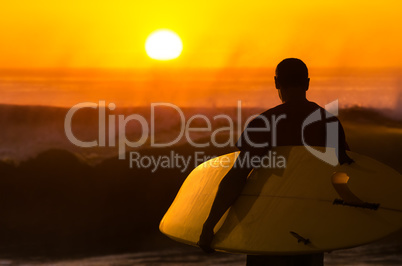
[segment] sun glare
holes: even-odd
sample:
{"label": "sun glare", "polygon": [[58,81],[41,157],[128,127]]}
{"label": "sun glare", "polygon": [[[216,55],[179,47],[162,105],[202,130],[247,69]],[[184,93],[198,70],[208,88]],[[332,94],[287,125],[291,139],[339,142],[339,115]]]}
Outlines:
{"label": "sun glare", "polygon": [[169,60],[177,58],[181,54],[183,46],[180,37],[174,32],[170,30],[158,30],[149,35],[146,41],[145,46],[146,52],[151,59],[162,60]]}

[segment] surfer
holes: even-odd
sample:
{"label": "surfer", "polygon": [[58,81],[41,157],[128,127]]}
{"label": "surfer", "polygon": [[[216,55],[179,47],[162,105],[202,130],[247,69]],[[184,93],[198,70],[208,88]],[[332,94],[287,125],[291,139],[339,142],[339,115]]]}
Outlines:
{"label": "surfer", "polygon": [[[283,103],[262,113],[249,123],[236,144],[240,153],[233,167],[221,181],[209,215],[204,224],[198,244],[202,250],[208,253],[214,252],[211,246],[214,235],[213,229],[223,215],[237,199],[246,183],[248,175],[254,169],[250,163],[240,163],[246,160],[250,161],[254,156],[264,156],[272,147],[279,146],[332,146],[337,149],[339,164],[354,162],[347,155],[345,151],[349,149],[345,139],[344,131],[338,119],[334,116],[327,113],[325,109],[313,102],[307,101],[306,94],[310,81],[307,67],[301,59],[289,58],[279,62],[275,72],[275,86]],[[247,255],[247,265],[323,265],[323,253],[308,255],[280,256],[267,256]],[[312,123],[305,127],[305,120],[318,110],[323,119]],[[331,132],[327,128],[327,123],[337,123],[337,132]],[[273,127],[267,121],[277,121]]]}

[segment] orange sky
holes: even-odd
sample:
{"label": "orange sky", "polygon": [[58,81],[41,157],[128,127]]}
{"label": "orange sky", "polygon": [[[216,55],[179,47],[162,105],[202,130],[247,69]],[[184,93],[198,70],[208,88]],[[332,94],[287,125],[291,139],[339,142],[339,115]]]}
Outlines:
{"label": "orange sky", "polygon": [[[183,1],[134,1],[112,0],[94,1],[62,0],[54,1],[46,0],[3,1],[0,11],[0,68],[73,68],[77,67],[94,68],[136,68],[160,66],[185,67],[273,67],[284,57],[300,57],[312,67],[366,67],[385,68],[402,66],[402,38],[400,31],[402,24],[402,1],[276,1]],[[168,28],[178,33],[182,38],[184,47],[182,55],[176,60],[165,62],[157,62],[147,57],[144,48],[144,43],[148,34],[159,28]]]}

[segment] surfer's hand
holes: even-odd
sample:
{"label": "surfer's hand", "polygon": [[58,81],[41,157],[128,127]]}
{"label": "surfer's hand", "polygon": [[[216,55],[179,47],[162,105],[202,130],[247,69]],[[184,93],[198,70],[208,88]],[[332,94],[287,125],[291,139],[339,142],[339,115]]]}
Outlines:
{"label": "surfer's hand", "polygon": [[197,244],[203,251],[207,253],[212,253],[216,251],[212,248],[211,249],[211,245],[214,235],[213,229],[208,229],[204,227],[200,236],[200,238]]}

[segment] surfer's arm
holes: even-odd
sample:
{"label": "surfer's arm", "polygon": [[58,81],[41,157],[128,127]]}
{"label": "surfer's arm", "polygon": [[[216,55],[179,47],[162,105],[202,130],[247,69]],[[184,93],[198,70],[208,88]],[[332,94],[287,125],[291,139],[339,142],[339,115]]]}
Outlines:
{"label": "surfer's arm", "polygon": [[[249,174],[253,169],[249,167],[238,167],[242,164],[237,164],[238,166],[231,169],[225,176],[222,180],[220,184],[209,215],[204,224],[198,245],[206,252],[213,252],[213,249],[209,248],[211,243],[214,235],[213,230],[215,226],[219,221],[224,214],[226,212],[239,196],[245,185]],[[244,161],[245,152],[240,152],[235,164],[239,162]]]}
{"label": "surfer's arm", "polygon": [[347,155],[346,151],[350,151],[350,148],[347,142],[346,141],[345,133],[343,128],[340,122],[339,123],[338,139],[339,143],[338,152],[338,157],[339,163],[340,165],[345,164],[345,163],[350,164],[354,162],[354,160]]}

